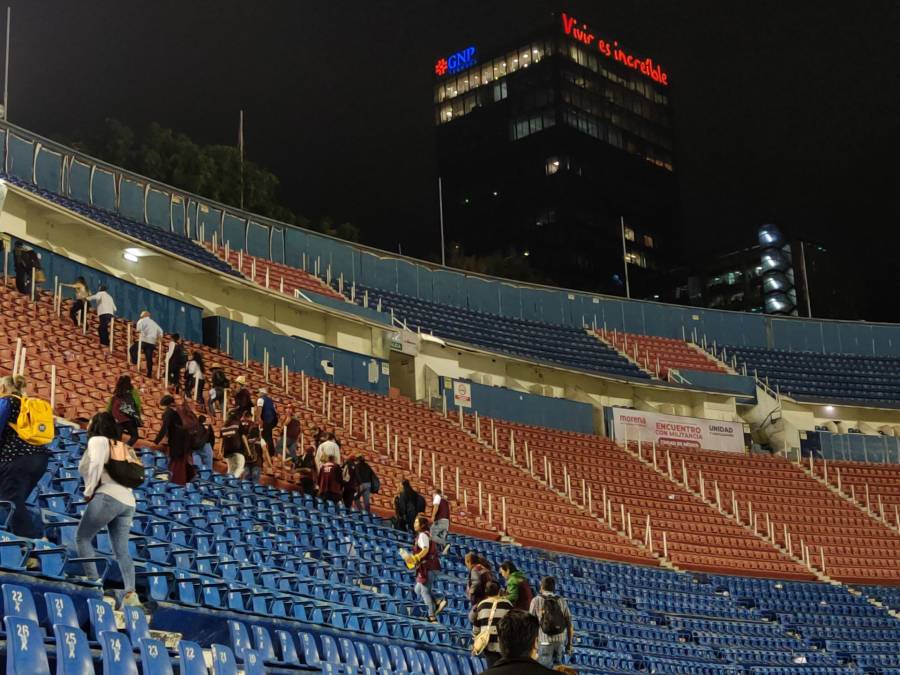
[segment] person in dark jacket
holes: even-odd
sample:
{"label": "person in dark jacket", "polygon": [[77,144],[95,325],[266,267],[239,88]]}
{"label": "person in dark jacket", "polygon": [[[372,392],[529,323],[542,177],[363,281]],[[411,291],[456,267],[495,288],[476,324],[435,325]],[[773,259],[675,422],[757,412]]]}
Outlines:
{"label": "person in dark jacket", "polygon": [[295,462],[300,474],[300,483],[303,494],[315,495],[317,491],[318,475],[315,459],[315,448],[312,446],[308,446],[300,457],[297,458]]}
{"label": "person in dark jacket", "polygon": [[142,404],[139,393],[132,383],[130,376],[124,374],[118,378],[113,394],[107,407],[107,412],[110,412],[118,425],[120,430],[120,435],[127,433],[129,437],[127,444],[133,447],[138,438],[138,427],[141,423]]}
{"label": "person in dark jacket", "polygon": [[153,442],[158,445],[165,439],[168,447],[169,469],[169,475],[171,482],[184,486],[193,476],[193,467],[190,463],[188,456],[187,441],[179,413],[173,396],[167,394],[161,398],[159,403],[164,410],[160,429]]}
{"label": "person in dark jacket", "polygon": [[285,447],[287,457],[295,461],[298,456],[298,445],[300,438],[302,427],[300,420],[295,412],[291,410],[285,429],[286,440]]}
{"label": "person in dark jacket", "polygon": [[480,675],[545,675],[556,672],[538,663],[534,658],[539,627],[538,618],[528,613],[513,608],[501,619],[498,625],[498,639],[501,658],[491,667],[483,671]]}
{"label": "person in dark jacket", "polygon": [[247,435],[249,428],[249,419],[247,424],[243,424],[240,415],[235,411],[231,411],[224,425],[220,431],[222,453],[227,465],[227,473],[236,478],[241,478],[244,472],[247,456],[251,453],[247,439]]}
{"label": "person in dark jacket", "polygon": [[228,388],[230,383],[221,365],[219,364],[214,364],[211,369],[210,380],[210,385],[208,401],[208,411],[210,415],[216,415],[217,411],[222,411],[223,401],[225,392]]}
{"label": "person in dark jacket", "polygon": [[279,420],[276,406],[273,400],[268,394],[267,388],[263,387],[258,390],[259,397],[256,404],[257,410],[257,419],[261,425],[261,435],[267,446],[269,452],[274,452],[274,446],[273,431]]}
{"label": "person in dark jacket", "polygon": [[424,509],[425,503],[424,497],[413,488],[408,480],[403,480],[400,493],[395,498],[394,502],[395,510],[395,528],[402,531],[411,532],[413,529],[413,524],[417,515]]}
{"label": "person in dark jacket", "polygon": [[21,241],[16,241],[13,250],[13,259],[15,279],[15,284],[18,291],[24,294],[30,294],[31,290],[32,277],[35,271],[41,269],[40,261],[35,251],[29,247],[24,245]]}
{"label": "person in dark jacket", "polygon": [[363,456],[360,455],[356,457],[356,474],[359,481],[354,500],[357,509],[371,512],[371,495],[372,485],[375,479],[375,473],[371,466],[368,464]]}
{"label": "person in dark jacket", "polygon": [[174,388],[175,393],[179,393],[180,383],[180,373],[187,363],[187,355],[181,343],[181,339],[179,334],[173,334],[170,339],[166,356],[168,364],[167,375],[169,386]]}
{"label": "person in dark jacket", "polygon": [[347,460],[342,467],[343,491],[342,499],[346,508],[351,508],[359,487],[359,480],[357,472],[357,458],[354,457]]}
{"label": "person in dark jacket", "polygon": [[524,611],[529,611],[533,596],[533,592],[528,581],[523,572],[517,569],[515,565],[512,561],[507,560],[502,563],[500,567],[500,574],[506,581],[506,591],[505,596],[516,609],[520,609]]}
{"label": "person in dark jacket", "polygon": [[232,411],[240,418],[247,414],[251,413],[253,409],[253,404],[252,397],[249,391],[246,387],[246,377],[242,375],[235,378],[235,383],[237,387],[233,399],[234,403]]}
{"label": "person in dark jacket", "polygon": [[10,519],[9,526],[13,534],[24,537],[37,538],[43,536],[42,528],[36,523],[26,505],[26,501],[35,486],[46,471],[49,460],[49,454],[44,446],[33,446],[21,439],[11,424],[16,424],[19,414],[26,383],[25,376],[18,375],[0,378],[0,500],[11,502],[15,507]]}
{"label": "person in dark jacket", "polygon": [[343,490],[342,471],[340,466],[334,460],[334,456],[328,456],[319,471],[318,478],[318,491],[321,498],[337,503],[341,502]]}
{"label": "person in dark jacket", "polygon": [[193,455],[193,462],[195,466],[201,466],[211,470],[213,467],[213,446],[215,443],[215,432],[212,426],[208,421],[206,416],[200,414],[199,419],[200,425],[205,435],[204,443],[200,449],[194,450]]}
{"label": "person in dark jacket", "polygon": [[495,580],[493,573],[491,571],[489,562],[480,555],[473,552],[468,552],[464,559],[464,563],[469,572],[469,578],[466,590],[466,594],[472,608],[485,598],[485,590],[487,582]]}

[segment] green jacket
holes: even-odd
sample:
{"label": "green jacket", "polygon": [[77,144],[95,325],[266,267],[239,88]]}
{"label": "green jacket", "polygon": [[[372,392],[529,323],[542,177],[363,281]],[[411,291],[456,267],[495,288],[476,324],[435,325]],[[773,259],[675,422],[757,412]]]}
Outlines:
{"label": "green jacket", "polygon": [[510,603],[516,608],[528,611],[533,595],[530,585],[523,572],[517,571],[510,574],[506,581],[506,596]]}

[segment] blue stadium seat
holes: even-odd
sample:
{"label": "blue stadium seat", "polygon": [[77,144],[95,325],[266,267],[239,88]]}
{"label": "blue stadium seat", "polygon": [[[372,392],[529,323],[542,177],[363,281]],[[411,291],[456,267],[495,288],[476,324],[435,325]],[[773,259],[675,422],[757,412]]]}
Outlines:
{"label": "blue stadium seat", "polygon": [[237,666],[234,654],[230,648],[224,645],[214,643],[211,645],[212,653],[212,671],[213,675],[237,675]]}
{"label": "blue stadium seat", "polygon": [[37,610],[30,589],[24,586],[7,583],[2,584],[3,608],[3,612],[5,616],[13,616],[28,619],[37,624],[38,620]]}
{"label": "blue stadium seat", "polygon": [[113,608],[107,603],[102,600],[90,598],[87,602],[92,633],[96,641],[100,642],[100,634],[105,631],[108,632],[114,632],[117,630]]}
{"label": "blue stadium seat", "polygon": [[[282,630],[276,630],[276,635],[281,653],[281,662],[291,665],[300,665],[304,663],[298,655],[295,642],[290,632]],[[261,642],[257,641],[258,648]]]}
{"label": "blue stadium seat", "polygon": [[172,662],[165,644],[161,640],[144,637],[138,642],[140,649],[142,675],[174,675]]}
{"label": "blue stadium seat", "polygon": [[81,628],[76,609],[71,597],[66,594],[46,591],[44,597],[49,624],[55,625],[62,625],[80,629]]}
{"label": "blue stadium seat", "polygon": [[4,623],[7,635],[6,648],[6,675],[50,675],[50,671],[42,632],[36,621],[30,619],[14,616],[4,616]]}
{"label": "blue stadium seat", "polygon": [[133,645],[139,645],[141,640],[150,639],[149,625],[143,607],[137,606],[126,606],[123,610],[127,632]]}
{"label": "blue stadium seat", "polygon": [[90,647],[87,637],[80,628],[58,623],[53,626],[56,643],[56,675],[94,675],[94,669]]}
{"label": "blue stadium seat", "polygon": [[178,659],[179,675],[208,675],[203,653],[201,646],[194,642],[186,640],[181,640],[178,645]]}
{"label": "blue stadium seat", "polygon": [[104,675],[139,675],[138,667],[134,657],[131,643],[126,635],[113,630],[102,630],[99,635],[99,640],[102,652]]}

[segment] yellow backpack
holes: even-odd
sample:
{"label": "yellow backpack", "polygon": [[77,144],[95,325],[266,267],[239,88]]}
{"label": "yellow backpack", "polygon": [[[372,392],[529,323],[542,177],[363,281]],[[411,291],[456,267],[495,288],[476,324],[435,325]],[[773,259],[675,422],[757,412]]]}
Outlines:
{"label": "yellow backpack", "polygon": [[54,439],[55,433],[53,411],[48,401],[40,399],[21,396],[17,397],[20,401],[20,410],[16,423],[9,423],[23,441],[31,445],[39,446],[48,444]]}

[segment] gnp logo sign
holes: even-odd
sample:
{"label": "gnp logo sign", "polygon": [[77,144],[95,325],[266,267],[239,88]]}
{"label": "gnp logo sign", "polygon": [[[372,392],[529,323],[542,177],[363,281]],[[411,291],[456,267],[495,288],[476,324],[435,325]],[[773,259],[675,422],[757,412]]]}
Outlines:
{"label": "gnp logo sign", "polygon": [[477,62],[476,53],[476,49],[473,45],[447,57],[439,59],[436,63],[434,68],[435,74],[439,77],[449,74],[456,73],[473,65]]}

